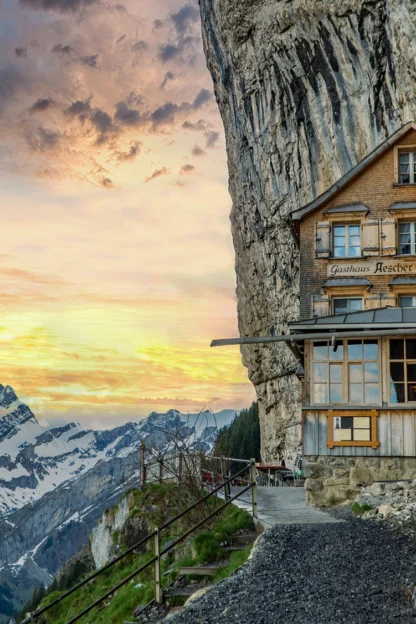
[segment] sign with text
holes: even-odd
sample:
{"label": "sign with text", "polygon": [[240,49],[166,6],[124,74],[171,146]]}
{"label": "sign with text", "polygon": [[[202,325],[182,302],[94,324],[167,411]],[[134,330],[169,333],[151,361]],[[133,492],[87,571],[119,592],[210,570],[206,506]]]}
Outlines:
{"label": "sign with text", "polygon": [[367,260],[335,262],[328,263],[327,268],[327,277],[364,277],[376,275],[407,275],[416,274],[416,258],[414,261],[400,260],[390,258],[382,260]]}

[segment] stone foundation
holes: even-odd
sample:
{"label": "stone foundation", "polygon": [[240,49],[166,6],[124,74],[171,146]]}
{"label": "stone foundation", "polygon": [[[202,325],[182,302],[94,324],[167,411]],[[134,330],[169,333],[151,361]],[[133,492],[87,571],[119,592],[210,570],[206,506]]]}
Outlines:
{"label": "stone foundation", "polygon": [[416,457],[362,457],[306,456],[305,486],[307,503],[316,506],[329,506],[338,504],[348,499],[355,499],[361,492],[359,484],[366,482],[416,479]]}

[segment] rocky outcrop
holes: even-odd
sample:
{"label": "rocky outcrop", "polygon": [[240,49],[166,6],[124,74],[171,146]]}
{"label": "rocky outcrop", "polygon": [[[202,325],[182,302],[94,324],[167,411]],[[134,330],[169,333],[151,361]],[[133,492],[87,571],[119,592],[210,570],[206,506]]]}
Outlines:
{"label": "rocky outcrop", "polygon": [[[297,318],[299,311],[299,270],[297,242],[289,218],[291,212],[315,198],[402,124],[415,116],[416,14],[412,0],[346,0],[341,3],[319,0],[200,0],[204,45],[226,134],[230,191],[233,203],[231,221],[236,258],[239,327],[241,336],[258,335],[285,332],[289,321]],[[300,439],[300,427],[284,427],[300,419],[300,385],[295,375],[296,363],[286,346],[247,346],[242,349],[243,359],[258,395],[262,438],[262,456],[265,461],[293,455]]]}

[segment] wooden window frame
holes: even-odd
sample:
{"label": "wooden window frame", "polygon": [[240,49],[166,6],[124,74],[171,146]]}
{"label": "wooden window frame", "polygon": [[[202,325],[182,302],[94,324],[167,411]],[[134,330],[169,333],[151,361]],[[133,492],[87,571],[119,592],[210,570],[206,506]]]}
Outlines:
{"label": "wooden window frame", "polygon": [[[412,219],[408,220],[404,219],[400,219],[397,223],[397,255],[401,257],[405,257],[412,256],[416,255],[416,219]],[[411,226],[410,231],[410,236],[411,240],[410,243],[411,251],[407,254],[401,253],[400,246],[401,248],[400,239],[400,226],[404,224],[408,224]]]}
{"label": "wooden window frame", "polygon": [[[331,224],[331,258],[336,260],[349,259],[349,260],[354,259],[362,258],[362,242],[361,221],[357,221],[353,221],[337,222],[333,221]],[[346,256],[335,256],[335,227],[345,227],[345,242]],[[349,242],[350,236],[348,227],[359,227],[359,233],[358,235],[360,240],[359,251],[359,256],[352,256],[348,255],[349,247],[350,247]]]}
{"label": "wooden window frame", "polygon": [[[354,410],[328,410],[326,415],[328,419],[328,426],[327,447],[331,449],[335,447],[370,447],[373,449],[377,449],[380,445],[377,436],[377,418],[380,413],[376,410],[364,410],[360,411]],[[371,441],[356,441],[352,440],[344,441],[334,441],[334,417],[369,417],[370,421]]]}
{"label": "wooden window frame", "polygon": [[[402,293],[397,295],[397,306],[403,309],[410,309],[416,307],[416,295],[414,290],[413,289],[413,293],[405,294]],[[412,298],[414,301],[415,305],[409,306],[401,306],[400,303],[400,299],[405,297],[410,298]]]}
{"label": "wooden window frame", "polygon": [[407,183],[400,183],[400,176],[399,155],[403,153],[416,153],[416,145],[412,144],[408,145],[401,145],[395,146],[394,151],[394,186],[416,186],[416,174],[413,178],[415,181]]}
{"label": "wooden window frame", "polygon": [[[314,346],[315,342],[328,342],[331,350],[331,340],[310,340],[310,358],[309,389],[310,405],[314,407],[320,407],[324,410],[333,405],[350,405],[354,408],[360,409],[373,404],[361,402],[353,403],[349,402],[350,388],[350,381],[349,364],[360,364],[364,367],[365,362],[378,362],[378,405],[382,405],[383,387],[382,346],[382,342],[380,337],[374,336],[374,338],[346,338],[338,340],[343,343],[344,355],[342,362],[338,362],[329,358],[329,351],[327,360],[314,360]],[[367,340],[376,340],[378,345],[378,356],[377,360],[367,360],[363,358],[359,360],[348,360],[348,342],[352,340],[361,340],[362,344]],[[314,389],[315,382],[314,377],[314,362],[319,363],[326,363],[328,366],[328,376],[327,381],[328,399],[328,403],[316,403]],[[342,367],[342,400],[338,402],[329,402],[330,396],[330,383],[329,368],[331,363],[341,365]],[[363,396],[365,394],[365,383],[363,378],[362,387]]]}
{"label": "wooden window frame", "polygon": [[[411,359],[406,357],[402,360],[390,360],[390,340],[404,340],[404,356],[406,356],[406,339],[415,339],[411,336],[398,336],[391,336],[387,337],[386,344],[386,389],[388,396],[388,405],[392,407],[402,407],[405,409],[414,409],[416,405],[416,401],[408,401],[403,403],[393,402],[391,400],[391,391],[390,370],[390,362],[403,362],[404,370],[404,379],[403,383],[405,391],[405,395],[406,397],[408,392],[407,387],[408,382],[407,375],[407,363],[416,364],[416,359]],[[415,336],[416,338],[416,331]]]}
{"label": "wooden window frame", "polygon": [[[341,299],[342,300],[360,300],[362,304],[362,307],[360,311],[364,311],[364,297],[356,296],[349,296],[347,295],[341,296],[337,295],[339,296],[332,296],[331,299],[331,310],[332,314],[335,314],[334,306],[334,302]],[[343,314],[345,313],[341,313],[339,314]],[[348,310],[347,313],[349,313]]]}

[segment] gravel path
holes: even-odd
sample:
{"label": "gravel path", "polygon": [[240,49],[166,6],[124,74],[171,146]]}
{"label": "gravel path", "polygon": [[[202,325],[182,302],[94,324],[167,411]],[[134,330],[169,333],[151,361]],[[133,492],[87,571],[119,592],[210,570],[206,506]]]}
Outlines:
{"label": "gravel path", "polygon": [[416,582],[416,540],[392,531],[384,524],[349,517],[346,522],[340,524],[275,526],[261,537],[251,560],[232,577],[216,585],[205,595],[168,621],[174,624],[351,624],[416,624],[416,612],[411,603],[412,587]]}

